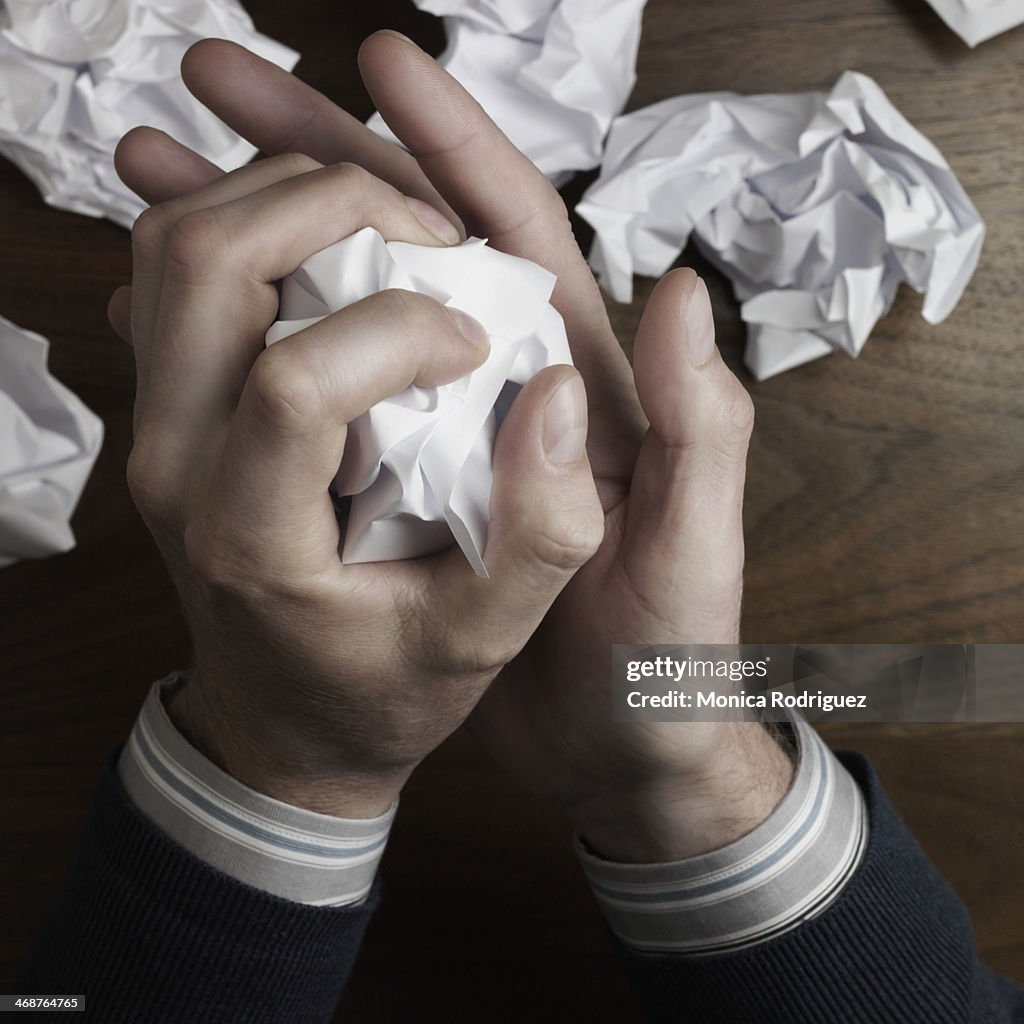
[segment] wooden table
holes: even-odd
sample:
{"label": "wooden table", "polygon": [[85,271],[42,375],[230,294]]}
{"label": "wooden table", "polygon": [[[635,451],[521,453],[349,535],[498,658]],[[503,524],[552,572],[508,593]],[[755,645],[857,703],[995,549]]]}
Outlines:
{"label": "wooden table", "polygon": [[[748,489],[747,639],[779,642],[1021,641],[1024,594],[1024,320],[1020,283],[1024,278],[1024,31],[1019,30],[969,51],[921,0],[774,0],[718,0],[703,5],[650,0],[632,107],[684,92],[724,89],[752,92],[827,89],[846,67],[874,76],[902,112],[941,148],[982,213],[990,232],[976,277],[950,320],[933,328],[920,319],[920,298],[904,290],[857,362],[838,355],[750,387],[759,410]],[[188,643],[171,586],[123,485],[133,386],[132,355],[105,324],[109,291],[129,278],[129,238],[120,227],[45,208],[27,179],[0,165],[0,314],[53,340],[50,367],[106,421],[107,441],[74,521],[79,546],[68,555],[0,571],[0,757],[3,771],[0,912],[0,980],[9,977],[47,900],[53,895],[99,764],[128,730],[150,681],[188,660]],[[467,737],[457,736],[432,757],[409,786],[385,864],[388,891],[343,1004],[346,1020],[632,1020],[627,995],[568,845],[566,825],[507,782]],[[1024,983],[1024,727],[831,727],[828,739],[872,755],[897,805],[972,912],[984,959]],[[436,53],[443,42],[438,22],[400,2],[340,5],[334,0],[287,4],[253,0],[247,5],[261,29],[304,53],[298,72],[362,118],[371,111],[353,62],[358,41],[378,26],[398,27]],[[694,259],[710,281],[724,354],[739,368],[744,332],[726,282]],[[641,282],[635,304],[611,310],[626,346],[650,286]]]}

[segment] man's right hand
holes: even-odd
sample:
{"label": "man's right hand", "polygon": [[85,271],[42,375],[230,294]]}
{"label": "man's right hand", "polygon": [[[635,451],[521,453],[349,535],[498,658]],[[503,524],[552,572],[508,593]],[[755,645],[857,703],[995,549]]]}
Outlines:
{"label": "man's right hand", "polygon": [[[352,164],[323,167],[310,157],[287,155],[258,162],[149,209],[133,228],[134,285],[112,301],[111,320],[134,346],[137,364],[136,435],[128,469],[131,491],[170,568],[194,637],[195,657],[191,677],[168,711],[192,743],[242,783],[285,802],[344,817],[373,817],[387,810],[414,766],[464,720],[497,672],[522,648],[561,589],[601,541],[602,518],[586,454],[586,399],[579,374],[569,366],[550,367],[520,391],[495,444],[492,525],[484,555],[491,579],[476,578],[459,549],[411,561],[342,566],[339,532],[328,490],[342,457],[348,423],[376,403],[414,384],[440,386],[479,367],[490,349],[480,323],[423,295],[394,290],[373,295],[264,350],[263,339],[278,310],[277,281],[296,270],[308,256],[370,225],[387,238],[428,245],[450,244],[459,234],[437,213]],[[132,185],[131,153],[150,132],[142,129],[124,142],[117,163]]]}

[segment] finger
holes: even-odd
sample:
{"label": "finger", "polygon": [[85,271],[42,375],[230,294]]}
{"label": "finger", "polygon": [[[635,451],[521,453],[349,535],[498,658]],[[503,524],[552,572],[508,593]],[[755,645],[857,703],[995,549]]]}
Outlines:
{"label": "finger", "polygon": [[340,565],[337,559],[338,530],[327,490],[342,460],[348,424],[375,404],[414,384],[439,386],[469,374],[485,360],[490,349],[486,332],[477,321],[422,294],[389,289],[356,303],[271,346],[256,360],[242,393],[225,448],[218,505],[227,524],[237,523],[265,538],[261,557],[289,560],[290,568],[301,568],[295,560],[320,572],[326,564]]}
{"label": "finger", "polygon": [[[286,177],[322,166],[316,161],[298,154],[262,161],[227,176],[215,165],[162,132],[148,127],[140,127],[129,132],[121,139],[115,152],[115,166],[122,181],[153,205],[164,204],[176,199],[183,201],[163,209],[158,219],[165,226],[188,210],[206,207],[235,198]],[[414,198],[410,203],[419,218],[436,235],[451,243],[460,240],[458,229],[431,207]],[[155,303],[147,303],[146,309],[155,314]],[[142,324],[143,333],[148,335],[148,324]]]}
{"label": "finger", "polygon": [[429,203],[457,223],[456,217],[409,154],[383,139],[324,96],[289,73],[236,44],[225,40],[209,39],[193,44],[182,61],[182,77],[193,95],[243,137],[268,154],[296,152],[311,156],[325,164],[344,162],[356,163],[404,193]]}
{"label": "finger", "polygon": [[[136,349],[137,369],[136,424],[141,420],[149,391],[151,368],[150,349],[159,314],[168,242],[179,221],[189,213],[215,206],[260,190],[279,181],[319,168],[319,164],[310,158],[290,156],[260,162],[240,169],[228,175],[221,174],[195,191],[150,208],[138,217],[132,229],[133,275],[131,320],[133,343]],[[229,361],[233,355],[228,351],[226,356]]]}
{"label": "finger", "polygon": [[130,286],[120,286],[113,293],[108,303],[107,315],[111,326],[121,339],[130,345],[132,344],[131,323],[131,298],[132,290]]}
{"label": "finger", "polygon": [[143,126],[131,130],[119,141],[114,154],[115,169],[124,184],[150,205],[157,205],[203,187],[222,177],[224,173],[219,167],[161,131],[154,128]]}
{"label": "finger", "polygon": [[494,671],[514,656],[536,628],[549,607],[580,566],[597,550],[603,535],[603,514],[586,453],[587,399],[581,376],[570,366],[550,367],[531,380],[517,396],[500,429],[495,447],[489,523],[484,559],[490,579],[475,577],[461,550],[453,549],[437,560],[431,573],[442,597],[445,621],[441,626],[470,659],[469,669]]}
{"label": "finger", "polygon": [[359,62],[365,84],[383,117],[472,233],[488,238],[497,248],[534,260],[558,276],[553,302],[566,320],[574,360],[585,379],[592,414],[591,457],[597,476],[628,477],[644,425],[635,398],[628,363],[610,327],[601,295],[575,240],[561,197],[531,162],[513,146],[470,95],[429,56],[400,34],[384,30],[370,37],[360,49]]}
{"label": "finger", "polygon": [[[255,192],[208,207],[238,183],[248,185],[262,163],[279,165],[278,175],[315,161],[292,154],[261,162],[228,175],[201,191],[152,210],[158,243],[168,219],[174,221],[164,244],[163,282],[143,414],[181,443],[230,415],[251,365],[263,347],[264,336],[278,309],[277,281],[297,269],[307,257],[369,225],[386,238],[437,246],[444,244],[418,217],[415,209],[399,192],[353,165],[337,165],[283,178]],[[135,225],[138,236],[148,219],[145,213]],[[176,210],[198,206],[175,220]]]}
{"label": "finger", "polygon": [[[701,633],[702,642],[735,642],[742,586],[743,548],[742,504],[748,443],[753,421],[753,405],[746,391],[724,363],[714,343],[713,315],[706,285],[691,269],[675,270],[660,281],[649,299],[636,337],[634,363],[637,390],[651,426],[643,442],[631,488],[623,553],[631,579],[652,582],[673,571],[665,593],[703,594],[702,611],[706,626],[716,634]],[[693,608],[686,608],[686,617],[669,621],[693,621]]]}

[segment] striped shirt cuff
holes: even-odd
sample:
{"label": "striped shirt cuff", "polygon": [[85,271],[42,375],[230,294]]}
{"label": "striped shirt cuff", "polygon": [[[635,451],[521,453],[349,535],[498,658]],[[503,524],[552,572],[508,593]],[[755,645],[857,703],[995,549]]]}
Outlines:
{"label": "striped shirt cuff", "polygon": [[860,863],[866,843],[868,825],[865,804],[859,787],[810,725],[799,720],[794,723],[799,762],[791,788],[773,814],[754,831],[724,848],[677,862],[654,864],[627,864],[608,862],[591,854],[577,838],[577,853],[610,928],[624,943],[637,951],[706,954],[742,948],[773,938],[822,912],[839,894]]}
{"label": "striped shirt cuff", "polygon": [[184,739],[166,713],[162,697],[178,685],[182,677],[177,673],[153,685],[118,762],[120,781],[137,807],[171,838],[205,862],[245,884],[295,902],[321,906],[337,906],[358,903],[368,895],[385,847],[397,804],[379,818],[344,820],[295,807],[256,792],[222,771]]}

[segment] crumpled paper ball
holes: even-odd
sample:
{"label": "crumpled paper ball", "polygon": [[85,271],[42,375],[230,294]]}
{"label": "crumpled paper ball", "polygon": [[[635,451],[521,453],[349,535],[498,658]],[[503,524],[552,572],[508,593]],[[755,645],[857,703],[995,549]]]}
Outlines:
{"label": "crumpled paper ball", "polygon": [[601,173],[576,208],[597,232],[589,259],[604,287],[619,301],[631,300],[633,273],[659,277],[671,267],[692,235],[707,257],[731,280],[748,328],[746,363],[759,381],[839,349],[856,357],[902,281],[924,294],[923,316],[936,324],[951,312],[975,270],[985,232],[981,218],[936,147],[901,116],[872,78],[846,71],[830,93],[752,96],[712,93],[672,98],[616,119],[610,134]]}
{"label": "crumpled paper ball", "polygon": [[0,568],[24,558],[38,558],[72,549],[75,543],[69,521],[102,445],[103,422],[47,371],[48,342],[42,336],[22,329],[0,316]]}
{"label": "crumpled paper ball", "polygon": [[495,250],[476,237],[448,249],[385,241],[375,229],[366,228],[314,255],[282,283],[279,319],[267,332],[268,346],[359,300],[386,289],[402,289],[424,294],[475,317],[487,331],[492,349],[485,363],[469,376],[442,387],[413,386],[374,407],[350,424],[345,451],[333,488],[339,496],[353,495],[343,545],[343,563],[354,563],[411,558],[437,552],[457,542],[478,575],[487,576],[483,561],[489,518],[493,446],[501,419],[520,387],[546,366],[572,363],[564,323],[549,301],[557,278],[530,261]]}
{"label": "crumpled paper ball", "polygon": [[142,124],[158,127],[228,171],[246,163],[257,151],[193,98],[180,78],[180,60],[190,44],[209,36],[234,40],[289,71],[299,58],[297,53],[258,33],[237,0],[0,0],[0,152],[29,176],[49,205],[130,226],[146,205],[119,181],[113,166],[114,147],[127,130]]}
{"label": "crumpled paper ball", "polygon": [[[602,145],[613,118],[622,110],[634,85],[644,0],[414,0],[419,8],[445,17],[447,45],[438,60],[482,106],[513,143],[556,185],[564,183],[574,172],[594,168],[601,161]],[[382,136],[399,143],[377,113],[367,123]]]}

